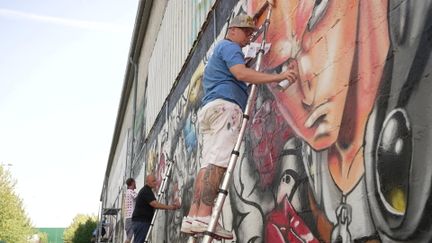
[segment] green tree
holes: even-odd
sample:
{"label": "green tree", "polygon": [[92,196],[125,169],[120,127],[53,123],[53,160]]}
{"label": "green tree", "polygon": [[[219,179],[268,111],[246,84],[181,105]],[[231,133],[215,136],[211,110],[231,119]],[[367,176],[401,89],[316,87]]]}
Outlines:
{"label": "green tree", "polygon": [[10,243],[14,242],[19,243],[26,242],[33,233],[35,233],[28,217],[23,207],[22,200],[15,194],[14,190],[16,183],[12,178],[9,171],[5,170],[3,166],[0,165],[0,242],[2,241]]}
{"label": "green tree", "polygon": [[45,232],[38,232],[39,240],[40,238],[40,243],[48,243],[48,234]]}
{"label": "green tree", "polygon": [[67,227],[64,232],[63,237],[65,243],[86,243],[90,242],[92,235],[93,230],[96,228],[97,224],[97,220],[95,216],[83,215],[84,214],[79,214],[74,217],[73,221],[70,226]]}

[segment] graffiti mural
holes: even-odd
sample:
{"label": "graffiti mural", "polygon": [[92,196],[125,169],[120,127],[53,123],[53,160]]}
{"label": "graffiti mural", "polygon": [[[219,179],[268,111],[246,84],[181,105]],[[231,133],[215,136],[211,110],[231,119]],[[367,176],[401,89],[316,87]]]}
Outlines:
{"label": "graffiti mural", "polygon": [[[300,80],[285,90],[278,89],[276,84],[260,86],[252,117],[247,130],[222,220],[225,227],[234,229],[235,242],[430,242],[432,238],[432,223],[430,219],[432,212],[432,151],[430,147],[432,139],[432,1],[395,0],[389,1],[275,0],[268,36],[271,48],[262,61],[266,72],[281,72],[292,60],[298,63]],[[196,113],[200,107],[202,71],[205,63],[201,62],[149,150],[147,173],[156,173],[160,181],[168,159],[176,162],[168,189],[168,202],[180,198],[183,206],[181,211],[164,213],[163,223],[157,225],[158,236],[169,242],[186,242],[187,236],[180,234],[181,220],[191,202],[193,182],[199,167],[200,145],[197,132]],[[233,13],[246,12],[252,15],[264,4],[264,0],[240,1]],[[262,24],[264,20],[258,17],[257,24]]]}
{"label": "graffiti mural", "polygon": [[[417,105],[429,110],[430,98],[418,89],[419,85],[430,91],[431,7],[429,2],[427,9],[410,1],[287,1],[276,1],[276,7],[273,12],[268,36],[273,46],[264,59],[265,69],[277,72],[285,67],[291,59],[298,62],[301,81],[282,91],[271,85],[261,89],[250,131],[246,139],[246,156],[241,163],[234,190],[240,199],[237,210],[247,217],[264,222],[261,231],[249,231],[240,227],[236,230],[245,237],[242,241],[291,242],[360,242],[399,241],[426,242],[430,240],[431,229],[427,219],[431,209],[428,203],[430,192],[430,158],[420,150],[428,142],[412,135],[430,137],[430,113],[419,113]],[[248,1],[248,11],[252,12],[260,7],[264,1]],[[418,127],[411,122],[422,119]],[[427,192],[421,192],[419,188],[427,188]],[[422,177],[420,184],[415,177]]]}
{"label": "graffiti mural", "polygon": [[[190,205],[192,197],[194,179],[199,167],[199,146],[196,120],[202,94],[201,80],[204,64],[201,64],[193,75],[184,95],[179,99],[174,109],[169,115],[164,126],[148,152],[148,163],[147,172],[156,175],[159,185],[162,181],[169,161],[174,163],[166,193],[167,197],[165,199],[166,203],[171,203],[178,199],[184,205]],[[182,217],[187,214],[185,206],[181,209],[174,212],[160,212],[154,235],[155,239],[165,239],[169,242],[184,242],[188,239],[186,235],[180,235],[180,229]]]}

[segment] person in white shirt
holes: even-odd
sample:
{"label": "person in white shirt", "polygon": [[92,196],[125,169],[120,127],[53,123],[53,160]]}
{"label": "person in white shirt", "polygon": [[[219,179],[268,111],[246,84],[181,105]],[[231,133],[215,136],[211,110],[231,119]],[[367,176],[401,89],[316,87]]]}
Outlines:
{"label": "person in white shirt", "polygon": [[124,201],[124,215],[125,223],[124,227],[126,232],[126,238],[125,243],[130,243],[132,240],[133,235],[132,220],[132,215],[134,210],[136,197],[137,196],[137,192],[135,192],[136,186],[135,180],[132,178],[128,178],[126,181],[127,189]]}

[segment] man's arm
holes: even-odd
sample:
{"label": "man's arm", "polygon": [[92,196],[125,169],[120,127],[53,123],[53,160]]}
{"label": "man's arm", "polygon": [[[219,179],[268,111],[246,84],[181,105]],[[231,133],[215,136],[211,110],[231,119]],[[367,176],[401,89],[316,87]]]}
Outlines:
{"label": "man's arm", "polygon": [[248,68],[243,64],[237,64],[229,68],[230,72],[234,75],[237,80],[239,80],[255,84],[262,84],[274,82],[279,82],[283,80],[287,79],[291,82],[296,82],[298,74],[298,70],[296,65],[288,70],[279,74],[271,74],[259,72],[254,70],[255,69]]}
{"label": "man's arm", "polygon": [[167,205],[157,202],[159,201],[154,200],[149,203],[150,205],[151,206],[156,209],[170,210],[174,210],[180,208],[180,206],[175,204],[171,205]]}

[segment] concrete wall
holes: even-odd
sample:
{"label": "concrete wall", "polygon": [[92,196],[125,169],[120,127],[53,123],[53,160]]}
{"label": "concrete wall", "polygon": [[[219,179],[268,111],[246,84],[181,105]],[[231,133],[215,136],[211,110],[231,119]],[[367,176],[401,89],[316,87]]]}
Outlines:
{"label": "concrete wall", "polygon": [[[432,123],[432,57],[432,1],[311,1],[276,0],[267,37],[272,46],[263,61],[263,68],[268,72],[280,72],[290,59],[299,63],[300,80],[285,90],[279,90],[273,85],[261,86],[246,134],[222,217],[225,228],[234,230],[236,242],[327,242],[339,240],[343,242],[430,242],[432,235],[430,216],[432,212],[431,195],[432,163],[431,159]],[[145,165],[146,173],[155,173],[160,182],[168,162],[172,160],[175,164],[164,203],[168,203],[178,198],[182,201],[183,208],[174,212],[160,213],[152,236],[153,242],[185,242],[188,238],[180,233],[181,218],[186,215],[191,202],[193,181],[199,167],[200,145],[197,132],[196,116],[202,95],[201,80],[204,65],[215,41],[214,30],[219,40],[223,36],[225,23],[230,14],[244,11],[252,14],[263,4],[263,0],[233,1],[218,1],[208,16],[197,43],[178,79],[145,140],[140,161]],[[141,177],[144,172],[140,166],[133,174]]]}

